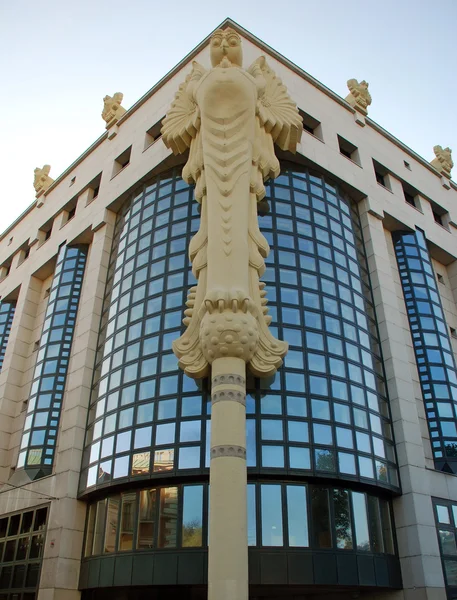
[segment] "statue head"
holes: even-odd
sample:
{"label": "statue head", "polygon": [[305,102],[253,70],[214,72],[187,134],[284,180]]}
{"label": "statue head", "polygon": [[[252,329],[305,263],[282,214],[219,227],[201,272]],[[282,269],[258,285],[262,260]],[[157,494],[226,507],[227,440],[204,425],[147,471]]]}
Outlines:
{"label": "statue head", "polygon": [[241,39],[237,32],[229,28],[225,30],[218,29],[212,36],[210,44],[210,53],[212,66],[215,67],[219,65],[225,57],[234,65],[242,67],[242,56]]}

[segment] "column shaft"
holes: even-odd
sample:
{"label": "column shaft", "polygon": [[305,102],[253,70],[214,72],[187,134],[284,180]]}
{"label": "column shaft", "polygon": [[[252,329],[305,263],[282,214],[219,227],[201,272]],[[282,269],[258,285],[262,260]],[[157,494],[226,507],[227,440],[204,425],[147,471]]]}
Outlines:
{"label": "column shaft", "polygon": [[247,500],[246,495],[247,478],[246,459],[246,445],[245,378],[246,364],[241,358],[219,358],[212,363],[212,399],[210,489],[208,600],[248,600]]}

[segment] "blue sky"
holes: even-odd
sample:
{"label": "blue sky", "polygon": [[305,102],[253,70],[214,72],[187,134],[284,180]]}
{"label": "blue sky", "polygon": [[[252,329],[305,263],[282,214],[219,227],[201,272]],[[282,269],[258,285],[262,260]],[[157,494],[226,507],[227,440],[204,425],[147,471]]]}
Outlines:
{"label": "blue sky", "polygon": [[72,3],[60,0],[23,0],[16,2],[0,0],[1,136],[2,194],[0,216],[0,233],[34,201],[33,171],[36,166],[52,164],[51,177],[56,178],[105,130],[101,114],[104,95],[122,90],[126,109],[133,104],[222,21],[229,16],[344,98],[347,93],[346,80],[352,77],[369,81],[373,102],[370,108],[370,117],[426,159],[432,160],[434,144],[452,147],[457,165],[457,79],[455,75],[457,55],[457,0],[440,0],[439,4],[426,0],[307,0],[211,2],[207,0],[158,2],[154,0],[80,0]]}

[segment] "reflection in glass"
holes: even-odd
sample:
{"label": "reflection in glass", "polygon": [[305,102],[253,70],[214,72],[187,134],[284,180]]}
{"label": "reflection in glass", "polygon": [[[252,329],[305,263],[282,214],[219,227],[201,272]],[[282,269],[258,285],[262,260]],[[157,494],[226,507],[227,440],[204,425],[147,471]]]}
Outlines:
{"label": "reflection in glass", "polygon": [[456,545],[455,534],[453,531],[439,529],[439,534],[440,542],[441,544],[442,554],[455,555],[457,554],[457,549]]}
{"label": "reflection in glass", "polygon": [[43,554],[44,538],[43,534],[33,535],[29,554],[29,558],[41,558]]}
{"label": "reflection in glass", "polygon": [[357,549],[360,551],[371,551],[368,529],[368,521],[365,494],[361,493],[352,492],[355,531],[357,543]]}
{"label": "reflection in glass", "polygon": [[107,516],[105,536],[104,549],[104,553],[110,553],[115,551],[116,538],[118,525],[119,511],[119,502],[120,504],[119,496],[115,496],[108,499]]}
{"label": "reflection in glass", "polygon": [[335,465],[335,456],[333,450],[320,449],[316,449],[315,452],[316,470],[326,471],[333,472],[336,470]]}
{"label": "reflection in glass", "polygon": [[176,547],[177,537],[178,489],[174,487],[160,489],[160,508],[159,521],[158,544],[158,548],[167,548]]}
{"label": "reflection in glass", "polygon": [[383,499],[379,499],[381,512],[382,524],[384,536],[383,535],[384,542],[385,552],[390,554],[394,554],[394,546],[392,529],[392,525],[390,515],[390,510],[389,503]]}
{"label": "reflection in glass", "polygon": [[106,513],[106,499],[97,502],[97,508],[95,528],[93,550],[92,554],[97,555],[102,553],[103,549],[103,536],[105,527]]}
{"label": "reflection in glass", "polygon": [[262,546],[283,546],[283,540],[282,507],[281,489],[281,485],[268,485],[266,484],[261,486],[261,514],[262,536]]}
{"label": "reflection in glass", "polygon": [[335,520],[336,540],[337,548],[344,549],[353,549],[352,532],[349,499],[349,492],[346,490],[337,488],[333,490],[333,505]]}
{"label": "reflection in glass", "polygon": [[169,471],[173,470],[174,464],[174,449],[164,449],[162,450],[156,450],[154,454],[154,459],[153,472],[160,472]]}
{"label": "reflection in glass", "polygon": [[119,550],[131,550],[133,547],[133,542],[135,522],[136,500],[136,492],[122,494],[121,522],[120,527]]}
{"label": "reflection in glass", "polygon": [[381,521],[381,516],[379,510],[378,498],[369,495],[367,496],[368,506],[369,524],[371,544],[372,544],[372,551],[381,553],[384,552],[384,548]]}
{"label": "reflection in glass", "polygon": [[447,584],[449,586],[457,586],[457,561],[444,560],[444,564]]}
{"label": "reflection in glass", "polygon": [[89,511],[87,523],[86,538],[85,543],[84,556],[90,556],[92,552],[92,547],[94,535],[95,525],[96,510],[97,504],[93,504],[89,506]]}
{"label": "reflection in glass", "polygon": [[150,489],[148,490],[141,490],[139,500],[139,517],[138,538],[137,545],[138,549],[145,549],[152,548],[154,544],[155,523],[156,507],[156,489]]}
{"label": "reflection in glass", "polygon": [[182,547],[202,547],[203,508],[203,486],[199,485],[184,486],[183,497]]}
{"label": "reflection in glass", "polygon": [[328,489],[316,487],[311,487],[311,510],[315,545],[319,548],[332,548],[332,541],[330,523],[329,503],[328,494]]}
{"label": "reflection in glass", "polygon": [[133,454],[132,461],[132,465],[131,472],[132,476],[145,475],[149,474],[150,452],[142,452],[140,453]]}
{"label": "reflection in glass", "polygon": [[438,520],[439,523],[450,524],[450,519],[449,510],[447,506],[443,505],[436,505],[436,508]]}
{"label": "reflection in glass", "polygon": [[288,531],[290,547],[305,547],[309,546],[308,532],[307,511],[306,486],[288,485],[287,490]]}
{"label": "reflection in glass", "polygon": [[284,468],[284,450],[283,446],[267,446],[263,445],[262,448],[262,467]]}

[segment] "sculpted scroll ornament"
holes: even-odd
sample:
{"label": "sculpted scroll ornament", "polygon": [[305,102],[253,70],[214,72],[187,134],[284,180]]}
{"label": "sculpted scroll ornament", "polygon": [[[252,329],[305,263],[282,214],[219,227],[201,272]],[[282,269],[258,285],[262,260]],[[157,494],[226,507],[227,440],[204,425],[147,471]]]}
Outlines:
{"label": "sculpted scroll ornament", "polygon": [[101,115],[107,124],[106,127],[107,129],[120,119],[126,111],[125,107],[120,106],[123,99],[123,94],[117,91],[112,97],[108,95],[104,97],[103,101],[104,103],[104,107]]}
{"label": "sculpted scroll ornament", "polygon": [[36,193],[37,197],[46,191],[49,187],[54,181],[49,175],[51,167],[50,165],[44,165],[43,168],[36,168],[34,171],[34,186]]}
{"label": "sculpted scroll ornament", "polygon": [[441,173],[449,177],[451,176],[451,171],[454,165],[452,158],[452,150],[448,147],[443,149],[441,145],[437,145],[433,148],[436,158],[431,161],[431,165],[435,168]]}
{"label": "sculpted scroll ornament", "polygon": [[365,115],[367,115],[367,107],[372,103],[372,99],[370,94],[368,90],[369,84],[364,80],[359,83],[356,79],[349,79],[347,82],[348,90],[349,88],[350,93],[345,99],[349,104],[358,110]]}
{"label": "sculpted scroll ornament", "polygon": [[279,176],[280,166],[274,152],[274,142],[283,150],[295,151],[302,132],[302,120],[284,85],[261,56],[246,70],[242,68],[241,38],[234,30],[217,30],[210,41],[211,60],[213,68],[208,71],[197,62],[193,63],[191,72],[179,89],[162,127],[163,142],[176,154],[189,150],[189,157],[182,173],[183,179],[195,186],[195,198],[201,205],[201,220],[199,230],[190,243],[189,254],[198,284],[190,289],[185,314],[186,332],[172,345],[181,367],[191,377],[201,377],[207,373],[209,365],[217,358],[234,357],[243,359],[258,377],[273,374],[280,365],[287,350],[287,344],[274,338],[268,328],[270,321],[264,284],[258,280],[265,270],[264,258],[269,254],[269,245],[259,229],[257,217],[257,204],[265,195],[264,180]]}

